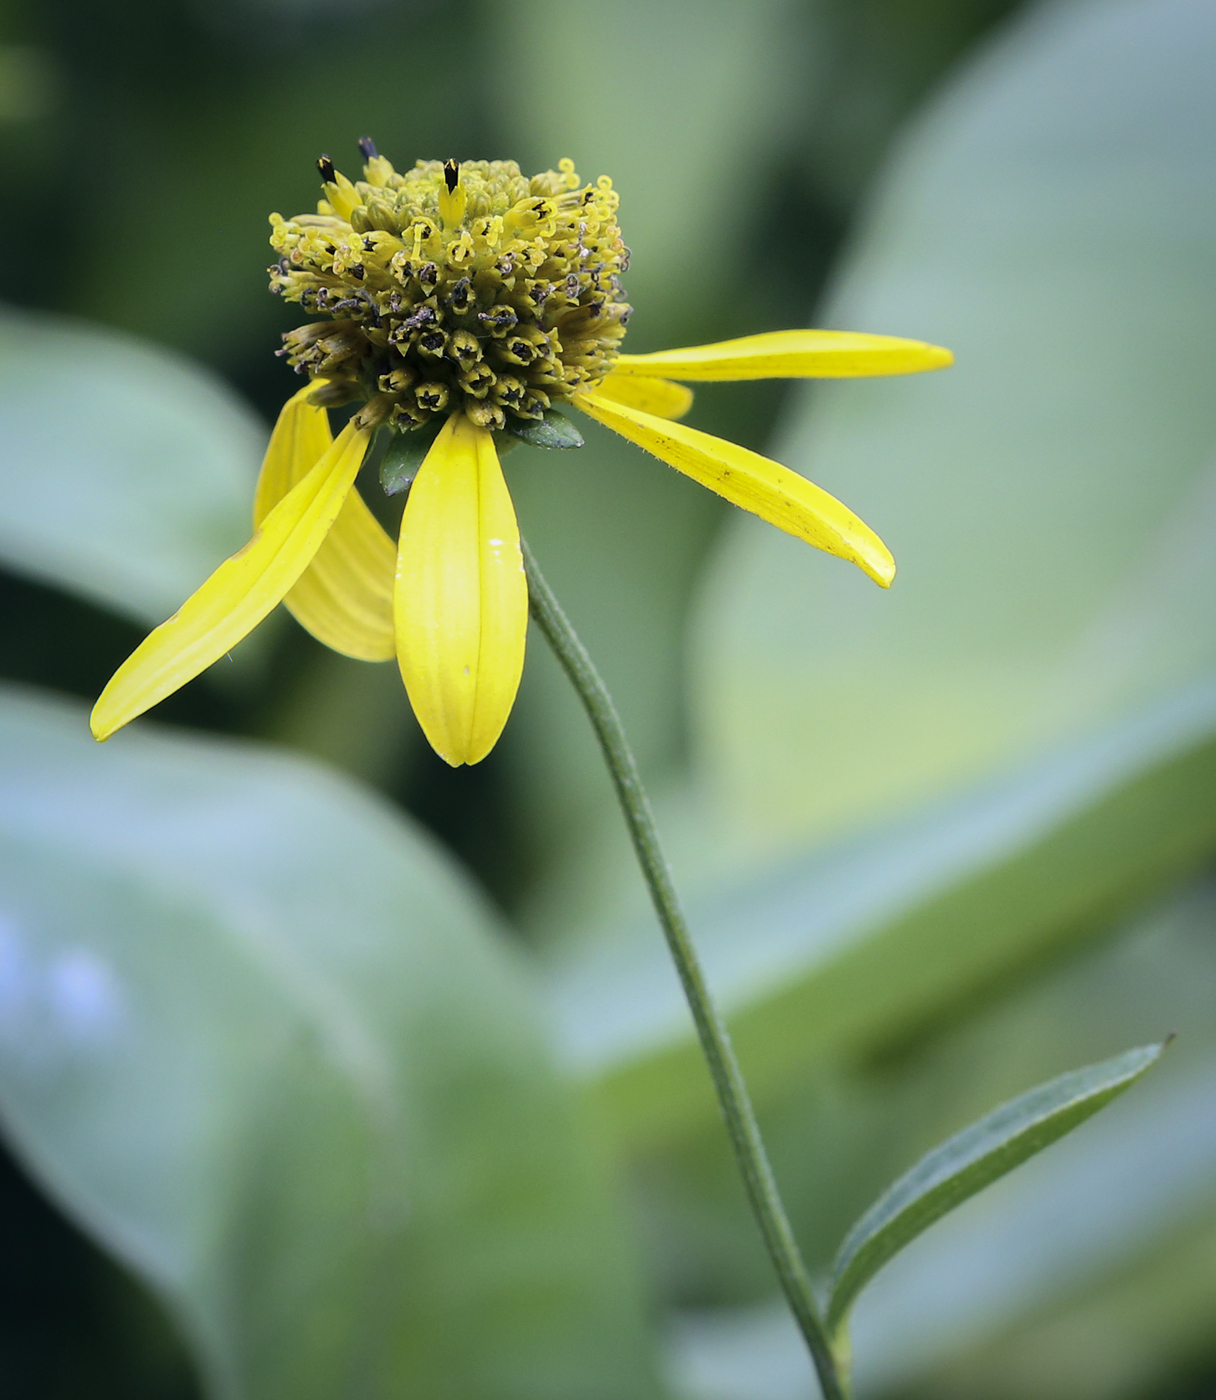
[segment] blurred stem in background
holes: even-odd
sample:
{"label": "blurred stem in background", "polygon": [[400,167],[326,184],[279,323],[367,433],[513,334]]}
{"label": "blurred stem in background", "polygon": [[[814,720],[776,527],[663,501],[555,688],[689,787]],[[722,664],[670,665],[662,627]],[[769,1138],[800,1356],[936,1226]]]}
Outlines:
{"label": "blurred stem in background", "polygon": [[593,727],[611,777],[647,887],[683,987],[753,1213],[787,1301],[810,1351],[826,1400],[844,1400],[845,1393],[826,1330],[814,1301],[807,1271],[783,1205],[749,1095],[722,1016],[715,1006],[676,892],[641,777],[611,697],[588,654],[544,578],[526,542],[521,540],[532,614],[575,689]]}

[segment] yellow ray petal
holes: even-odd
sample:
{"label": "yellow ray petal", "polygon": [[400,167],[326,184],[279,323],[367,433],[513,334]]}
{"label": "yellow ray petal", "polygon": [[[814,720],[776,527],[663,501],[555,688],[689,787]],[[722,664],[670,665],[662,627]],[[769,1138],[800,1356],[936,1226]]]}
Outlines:
{"label": "yellow ray petal", "polygon": [[664,420],[590,393],[576,395],[573,401],[578,408],[736,505],[823,550],[855,563],[881,586],[888,588],[896,572],[893,558],[879,537],[835,498],[791,470],[745,448],[684,425]]}
{"label": "yellow ray petal", "polygon": [[309,473],[272,509],[244,549],[223,563],[168,621],[153,631],[111,678],[93,710],[90,724],[96,738],[102,740],[186,683],[226,653],[278,604],[306,567],[337,516],[362,461],[371,432],[347,427]]}
{"label": "yellow ray petal", "polygon": [[639,374],[622,374],[610,373],[593,389],[596,394],[665,419],[681,419],[693,404],[693,392],[683,385],[668,380]]}
{"label": "yellow ray petal", "polygon": [[[392,594],[396,552],[392,541],[355,490],[351,491],[315,558],[283,601],[303,627],[321,642],[337,651],[360,660],[381,661],[392,659],[395,649],[392,615]],[[316,386],[310,384],[289,399],[279,416],[269,444],[255,494],[254,515],[255,529],[285,494],[301,480],[332,443],[326,412],[306,401]]]}
{"label": "yellow ray petal", "polygon": [[853,377],[904,374],[944,367],[954,362],[951,351],[923,342],[884,336],[824,330],[791,330],[761,334],[712,344],[638,355],[620,355],[613,366],[615,375],[665,375],[677,379],[704,380],[738,380],[778,377]]}
{"label": "yellow ray petal", "polygon": [[398,660],[411,704],[433,749],[452,766],[479,762],[496,743],[511,710],[522,674],[529,605],[515,514],[490,432],[457,413],[449,417],[416,476],[402,517],[395,603]]}
{"label": "yellow ray petal", "polygon": [[309,403],[308,398],[319,387],[310,381],[285,403],[274,426],[255,489],[253,521],[255,530],[279,501],[294,487],[329,448],[333,441],[327,413]]}

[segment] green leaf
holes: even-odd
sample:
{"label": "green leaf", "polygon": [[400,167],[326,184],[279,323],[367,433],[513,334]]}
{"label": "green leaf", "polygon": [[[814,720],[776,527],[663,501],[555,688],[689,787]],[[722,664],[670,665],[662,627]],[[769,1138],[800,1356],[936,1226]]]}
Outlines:
{"label": "green leaf", "polygon": [[934,800],[1216,673],[1216,321],[1215,186],[1210,177],[1216,94],[1210,81],[1216,41],[1204,0],[1164,0],[1159,23],[1143,5],[1035,7],[961,72],[907,133],[817,324],[919,336],[954,350],[956,366],[936,374],[802,386],[772,454],[835,493],[886,539],[900,567],[890,592],[759,522],[735,516],[697,608],[695,709],[704,780],[730,804],[730,821],[753,849],[820,842]]}
{"label": "green leaf", "polygon": [[[962,1385],[959,1394],[996,1394],[1009,1373],[1001,1358],[1003,1343],[1057,1324],[1055,1338],[1008,1396],[1065,1400],[1087,1390],[1098,1400],[1129,1394],[1129,1377],[1167,1372],[1185,1356],[1183,1336],[1159,1325],[1165,1300],[1147,1279],[1140,1317],[1158,1357],[1146,1370],[1125,1354],[1120,1321],[1111,1315],[1068,1336],[1067,1314],[1096,1302],[1110,1285],[1130,1285],[1154,1256],[1173,1253],[1177,1241],[1210,1231],[1216,1204],[1216,949],[1212,936],[1216,889],[1209,876],[1125,922],[1115,937],[1093,944],[1042,978],[991,1001],[976,1017],[940,1032],[919,1057],[928,1073],[914,1090],[904,1120],[913,1131],[896,1160],[904,1162],[1018,1086],[1115,1046],[1149,1039],[1145,1032],[1168,1024],[1180,1034],[1145,1090],[1124,1097],[1088,1125],[943,1220],[886,1267],[860,1298],[849,1324],[854,1341],[871,1359],[859,1363],[858,1384],[876,1388],[933,1387],[929,1372],[971,1358],[976,1385]],[[1178,1278],[1171,1287],[1177,1323],[1211,1305],[1208,1278]],[[1088,1365],[1092,1383],[1078,1384]]]}
{"label": "green leaf", "polygon": [[[892,1260],[867,1287],[848,1317],[859,1394],[950,1393],[1021,1400],[1115,1400],[1128,1394],[1128,1378],[1167,1373],[1210,1334],[1212,1260],[1162,1289],[1160,1276],[1174,1255],[1210,1245],[1216,1214],[1216,1005],[1216,886],[1207,878],[1180,896],[1170,896],[1030,982],[1023,979],[877,1063],[842,1072],[812,1069],[798,1092],[766,1108],[765,1129],[793,1223],[812,1269],[827,1278],[836,1246],[869,1203],[927,1149],[1031,1084],[1053,1078],[1064,1066],[1104,1058],[1120,1045],[1143,1043],[1164,1024],[1180,1033],[1146,1088],[1107,1107],[1094,1121],[954,1211]],[[705,1374],[800,1374],[806,1350],[779,1299],[739,1314],[714,1309],[690,1321],[690,1364]],[[708,1123],[671,1165],[673,1212],[694,1212],[741,1235],[747,1215],[733,1203],[738,1186],[724,1169],[710,1191],[687,1171],[688,1157],[714,1139]],[[747,1292],[733,1285],[752,1257],[741,1242],[715,1258],[697,1235],[702,1296],[757,1300],[771,1285],[758,1268]],[[1106,1313],[1111,1289],[1121,1296],[1115,1315]],[[737,1396],[764,1394],[759,1382]],[[1124,1342],[1140,1334],[1130,1358]]]}
{"label": "green leaf", "polygon": [[563,414],[556,410],[546,410],[541,420],[521,420],[509,415],[506,431],[530,446],[549,449],[574,449],[584,446],[584,439],[573,423]]}
{"label": "green leaf", "polygon": [[68,319],[5,310],[0,316],[0,563],[82,596],[136,620],[156,624],[172,613],[217,565],[249,539],[253,485],[268,433],[256,416],[213,375],[162,347]]}
{"label": "green leaf", "polygon": [[98,747],[78,706],[8,691],[0,693],[0,1005],[0,1100],[9,1141],[67,1212],[158,1292],[193,1346],[210,1394],[265,1400],[330,1400],[338,1394],[610,1400],[653,1393],[648,1346],[621,1220],[570,1090],[556,1073],[526,971],[483,902],[429,840],[380,801],[316,766],[257,746],[162,734],[144,724]]}
{"label": "green leaf", "polygon": [[1165,1047],[1165,1042],[1131,1050],[1104,1062],[1064,1074],[1003,1105],[930,1152],[893,1185],[852,1228],[843,1243],[834,1266],[827,1312],[828,1325],[834,1330],[843,1322],[856,1296],[887,1261],[941,1217],[1072,1130],[1128,1088],[1157,1061]]}
{"label": "green leaf", "polygon": [[[693,823],[682,839],[690,921],[754,1091],[762,1101],[802,1083],[811,1066],[866,1056],[923,1027],[932,1017],[1100,927],[1122,908],[1207,863],[1216,834],[1216,684],[1178,696],[1151,712],[1047,753],[1038,764],[998,777],[930,810],[816,851],[788,857],[748,879],[732,872],[719,835]],[[625,1139],[639,1148],[678,1136],[715,1115],[699,1056],[649,911],[643,907],[597,940],[591,939],[554,967],[553,1000],[570,1056],[583,1068]],[[608,887],[626,881],[623,863],[602,875]]]}
{"label": "green leaf", "polygon": [[[695,772],[668,823],[681,859],[677,875],[750,1078],[762,1095],[797,1083],[809,1063],[865,1055],[964,1007],[984,988],[1104,927],[1129,903],[1202,865],[1216,840],[1216,396],[1216,320],[1208,312],[1216,293],[1216,199],[1208,134],[1216,125],[1216,36],[1207,4],[1165,0],[1166,24],[1136,5],[1036,7],[953,83],[909,133],[823,322],[925,337],[956,349],[958,366],[939,375],[817,384],[774,454],[827,486],[888,538],[902,569],[889,594],[846,567],[753,520],[735,518],[698,603],[694,652]],[[568,1037],[635,1143],[713,1119],[688,1024],[638,897],[635,907],[605,907],[558,975]],[[633,891],[620,866],[593,854],[584,888]]]}
{"label": "green leaf", "polygon": [[392,431],[379,469],[381,486],[389,497],[400,494],[408,489],[446,420],[433,419],[421,427],[407,431]]}

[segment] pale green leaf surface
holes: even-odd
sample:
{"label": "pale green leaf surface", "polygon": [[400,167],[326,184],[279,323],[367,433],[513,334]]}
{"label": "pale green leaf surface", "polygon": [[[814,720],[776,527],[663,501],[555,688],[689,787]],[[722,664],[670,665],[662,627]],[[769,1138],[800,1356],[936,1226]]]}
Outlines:
{"label": "pale green leaf surface", "polygon": [[[1117,4],[1036,9],[960,76],[910,133],[824,321],[860,330],[921,336],[956,350],[954,369],[910,380],[817,386],[774,451],[854,507],[891,544],[901,571],[888,596],[765,527],[737,518],[699,602],[695,652],[698,775],[681,802],[678,875],[747,1068],[762,1093],[814,1058],[864,1052],[1100,923],[1122,904],[1203,861],[1216,829],[1211,677],[1216,670],[1216,400],[1209,389],[1216,366],[1216,183],[1214,179],[1216,16],[1196,0],[1118,0]],[[640,1138],[711,1114],[673,978],[663,969],[638,897],[588,913],[584,946],[557,971],[572,1052],[607,1083],[621,1119]],[[604,891],[637,890],[616,867],[598,881]]]}
{"label": "pale green leaf surface", "polygon": [[[1046,754],[1038,764],[1015,769],[912,817],[785,861],[750,878],[701,875],[688,913],[713,986],[725,1007],[751,1085],[762,1099],[793,1084],[814,1064],[868,1052],[912,1030],[957,998],[1087,932],[1127,903],[1204,863],[1216,837],[1216,686],[1197,686],[1146,713]],[[554,1001],[569,1055],[595,1082],[625,1138],[640,1143],[679,1134],[712,1112],[701,1063],[687,1031],[687,1014],[649,915],[640,909],[635,917],[554,968]]]}
{"label": "pale green leaf surface", "polygon": [[836,1328],[844,1321],[857,1295],[888,1260],[944,1215],[1081,1124],[1140,1078],[1161,1057],[1163,1043],[1130,1050],[1109,1060],[1058,1076],[996,1109],[927,1154],[899,1179],[852,1228],[843,1242],[834,1267],[827,1311],[828,1326]]}
{"label": "pale green leaf surface", "polygon": [[927,377],[818,385],[800,394],[772,452],[847,502],[892,547],[900,572],[888,597],[749,521],[734,520],[700,602],[695,660],[697,716],[705,774],[738,839],[762,855],[886,819],[976,776],[1022,759],[1216,669],[1216,481],[1211,464],[1216,437],[1216,260],[1216,86],[1216,12],[1202,0],[1115,0],[1111,3],[1035,7],[954,81],[907,134],[818,324],[923,337],[955,351],[955,367]]}
{"label": "pale green leaf surface", "polygon": [[163,622],[218,564],[248,540],[253,485],[268,433],[258,417],[211,373],[165,348],[82,322],[6,309],[0,316],[0,563],[144,623]]}
{"label": "pale green leaf surface", "polygon": [[211,1395],[239,1400],[329,1400],[334,1394],[435,1396],[457,1400],[614,1399],[649,1394],[647,1349],[619,1220],[570,1094],[555,1075],[525,972],[500,936],[484,904],[432,844],[380,801],[315,766],[261,747],[161,734],[149,726],[95,746],[80,706],[8,690],[0,698],[0,1102],[9,1139],[53,1197],[162,1296],[191,1342]]}

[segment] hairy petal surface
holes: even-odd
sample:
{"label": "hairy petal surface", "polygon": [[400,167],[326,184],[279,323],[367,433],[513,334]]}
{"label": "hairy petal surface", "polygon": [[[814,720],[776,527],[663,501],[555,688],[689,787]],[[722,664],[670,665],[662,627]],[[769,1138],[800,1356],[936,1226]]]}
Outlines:
{"label": "hairy petal surface", "polygon": [[240,552],[225,561],[171,618],[153,631],[111,678],[93,710],[90,727],[100,741],[169,695],[217,660],[250,631],[284,598],[316,553],[351,490],[371,434],[348,426],[305,476],[266,516],[251,540]]}
{"label": "hairy petal surface", "polygon": [[878,536],[838,500],[793,471],[750,450],[679,423],[667,421],[593,393],[575,395],[574,404],[584,412],[731,502],[818,548],[855,563],[877,583],[888,588],[896,572],[893,557]]}
{"label": "hairy petal surface", "polygon": [[693,393],[685,386],[672,381],[640,374],[618,374],[614,372],[607,375],[595,388],[595,394],[664,419],[681,419],[693,404]]}
{"label": "hairy petal surface", "polygon": [[[396,554],[392,540],[370,511],[356,489],[351,491],[315,558],[283,600],[298,622],[322,643],[339,652],[364,661],[383,661],[393,658],[395,647],[392,613],[393,584]],[[259,526],[273,508],[308,472],[333,443],[326,411],[307,402],[316,385],[308,385],[287,401],[274,428],[259,478],[254,503],[254,526]]]}
{"label": "hairy petal surface", "polygon": [[953,363],[953,353],[943,348],[915,340],[859,333],[809,329],[772,332],[716,343],[639,355],[620,354],[612,369],[615,375],[667,376],[693,380],[738,380],[779,377],[859,377],[904,374],[945,367]]}
{"label": "hairy petal surface", "polygon": [[491,434],[455,412],[443,427],[414,480],[402,518],[395,597],[397,653],[403,679],[416,716],[433,749],[452,766],[479,762],[495,744],[511,711],[522,673],[528,617],[528,601],[516,518]]}

